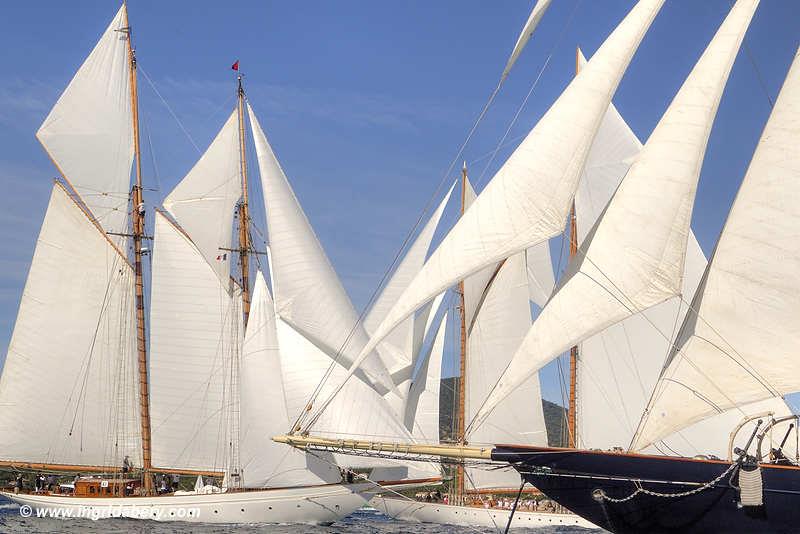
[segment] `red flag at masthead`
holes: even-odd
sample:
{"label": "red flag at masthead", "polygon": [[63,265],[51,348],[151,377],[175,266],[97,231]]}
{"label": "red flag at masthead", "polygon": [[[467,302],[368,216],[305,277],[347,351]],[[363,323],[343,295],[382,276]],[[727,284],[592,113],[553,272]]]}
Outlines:
{"label": "red flag at masthead", "polygon": [[236,60],[231,67],[232,70],[237,71],[239,70],[239,60]]}

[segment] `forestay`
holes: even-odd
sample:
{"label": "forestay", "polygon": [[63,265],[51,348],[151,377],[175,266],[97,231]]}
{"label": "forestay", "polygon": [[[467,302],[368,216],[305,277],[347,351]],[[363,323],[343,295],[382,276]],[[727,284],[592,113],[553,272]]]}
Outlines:
{"label": "forestay", "polygon": [[600,48],[586,67],[570,84],[492,179],[477,199],[443,240],[373,335],[371,341],[356,360],[356,364],[369,354],[373,347],[401,321],[441,291],[473,273],[562,232],[579,177],[596,131],[620,80],[640,42],[660,8],[664,0],[640,0]]}
{"label": "forestay", "polygon": [[[351,365],[357,352],[367,344],[367,335],[342,285],[298,201],[256,117],[248,103],[248,112],[255,143],[264,197],[272,264],[273,290],[276,308],[280,318],[325,350],[329,357],[346,367]],[[372,385],[385,391],[394,389],[387,369],[372,346],[370,350],[371,356],[362,367]]]}
{"label": "forestay", "polygon": [[163,206],[190,236],[204,257],[215,270],[223,284],[227,284],[230,274],[230,250],[232,238],[232,226],[235,207],[242,194],[242,182],[240,170],[238,113],[234,110],[212,143],[190,171],[163,201]]}
{"label": "forestay", "polygon": [[[481,417],[485,416],[529,376],[566,349],[615,323],[680,294],[694,197],[707,142],[721,96],[740,45],[758,2],[754,0],[738,0],[673,100],[597,222],[581,245],[575,260],[559,283],[559,287],[544,308],[487,401]],[[594,58],[585,67],[590,68]]]}
{"label": "forestay", "polygon": [[640,449],[674,431],[712,414],[755,401],[800,390],[800,362],[797,357],[800,346],[800,252],[797,236],[800,225],[800,202],[797,185],[800,181],[800,83],[800,55],[796,55],[750,164],[703,279],[692,303],[692,312],[686,318],[633,446]]}
{"label": "forestay", "polygon": [[134,276],[132,267],[58,182],[53,188],[28,275],[0,381],[0,429],[0,456],[3,460],[80,465],[121,466],[125,455],[136,465],[141,465],[138,386],[134,315]]}
{"label": "forestay", "polygon": [[36,135],[60,171],[107,232],[126,233],[131,176],[131,167],[134,155],[128,52],[127,13],[124,3],[88,57],[81,66],[46,118]]}
{"label": "forestay", "polygon": [[242,348],[240,397],[241,401],[241,427],[240,444],[242,479],[245,487],[284,487],[336,482],[340,480],[340,472],[336,465],[320,459],[321,454],[311,454],[273,442],[270,437],[284,432],[291,427],[290,415],[287,411],[273,302],[261,271],[256,273],[251,310]]}
{"label": "forestay", "polygon": [[235,441],[236,422],[232,415],[237,413],[238,393],[230,386],[236,383],[242,326],[240,293],[231,281],[224,287],[214,270],[194,243],[161,213],[157,211],[155,219],[154,254],[152,265],[150,363],[152,446],[153,466],[205,470],[219,470],[226,468],[236,453],[229,448]]}

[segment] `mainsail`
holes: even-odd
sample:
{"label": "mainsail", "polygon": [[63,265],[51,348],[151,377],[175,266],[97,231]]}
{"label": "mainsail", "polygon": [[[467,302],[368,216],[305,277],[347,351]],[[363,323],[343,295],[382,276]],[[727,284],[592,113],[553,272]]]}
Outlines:
{"label": "mainsail", "polygon": [[56,183],[53,189],[28,276],[0,382],[0,429],[0,459],[7,460],[75,465],[120,466],[125,456],[141,466],[138,383],[136,364],[133,267],[60,184]]}
{"label": "mainsail", "polygon": [[446,236],[373,335],[372,339],[355,360],[356,365],[371,352],[375,345],[401,321],[438,293],[474,272],[561,233],[587,155],[604,113],[633,55],[664,0],[640,0],[599,49],[587,66],[570,84],[492,179],[478,198]]}
{"label": "mainsail", "polygon": [[74,189],[106,232],[123,233],[127,231],[131,170],[134,153],[130,84],[127,42],[129,38],[124,4],[109,25],[92,51],[81,66],[50,112],[37,133],[38,138],[65,179]]}
{"label": "mainsail", "polygon": [[228,467],[230,436],[236,422],[229,419],[239,399],[230,387],[232,374],[237,372],[242,316],[240,296],[234,284],[223,285],[216,272],[193,241],[161,212],[157,212],[155,220],[154,248],[152,274],[150,367],[153,464],[162,467],[220,471]]}
{"label": "mainsail", "polygon": [[797,240],[800,211],[796,185],[800,177],[800,157],[796,148],[800,142],[800,55],[796,55],[755,152],[696,295],[656,389],[633,445],[633,449],[639,449],[701,418],[751,402],[800,390],[800,367],[797,356],[800,339],[800,278],[800,252]]}
{"label": "mainsail", "polygon": [[[724,87],[746,30],[758,4],[758,0],[738,0],[668,108],[597,222],[579,249],[577,256],[539,316],[484,406],[482,417],[491,411],[527,377],[569,347],[617,322],[680,294],[693,202],[707,141]],[[585,67],[590,68],[594,58]]]}

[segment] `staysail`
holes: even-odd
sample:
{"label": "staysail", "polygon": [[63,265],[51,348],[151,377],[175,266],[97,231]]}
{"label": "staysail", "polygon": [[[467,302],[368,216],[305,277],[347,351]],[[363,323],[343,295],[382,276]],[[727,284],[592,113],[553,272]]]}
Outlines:
{"label": "staysail", "polygon": [[231,246],[234,209],[242,194],[242,183],[240,169],[238,114],[235,109],[206,151],[188,173],[163,201],[164,207],[193,240],[205,258],[214,268],[223,284],[227,284],[230,274],[230,250]]}
{"label": "staysail", "polygon": [[291,427],[292,421],[286,406],[286,398],[282,375],[280,348],[278,342],[274,304],[261,271],[256,273],[251,310],[244,339],[241,361],[241,384],[240,388],[241,414],[240,454],[244,487],[284,487],[336,482],[341,478],[337,465],[326,462],[314,455],[275,443],[269,438]]}
{"label": "staysail", "polygon": [[[452,193],[452,186],[412,244],[364,319],[364,326],[368,334],[373,332],[397,299],[424,264],[434,233]],[[415,356],[421,348],[422,336],[428,313],[422,313],[415,317],[409,317],[391,333],[386,338],[382,344],[393,345],[385,352],[380,353],[392,372],[398,366],[411,366]],[[388,359],[393,356],[392,360],[393,366]]]}
{"label": "staysail", "polygon": [[414,438],[421,443],[439,443],[439,411],[441,376],[441,372],[447,321],[446,311],[438,325],[433,328],[434,340],[426,354],[419,356],[422,361],[415,377],[410,386],[404,413],[404,422]]}
{"label": "staysail", "polygon": [[[758,4],[758,0],[738,0],[675,97],[577,254],[555,292],[526,336],[521,346],[485,404],[482,417],[487,414],[525,379],[572,345],[624,319],[680,294],[693,202],[707,141],[724,87],[746,30]],[[661,333],[668,338],[671,332]],[[590,68],[594,58],[585,67]]]}
{"label": "staysail", "polygon": [[492,179],[477,199],[443,240],[373,335],[372,339],[356,359],[356,365],[371,352],[375,345],[401,321],[441,291],[479,270],[561,233],[582,168],[597,129],[620,80],[640,42],[663,3],[663,0],[640,0],[599,49],[587,66],[570,84]]}
{"label": "staysail", "polygon": [[797,150],[800,139],[800,57],[798,53],[793,61],[692,304],[692,311],[686,318],[632,447],[640,449],[672,432],[707,416],[751,402],[800,390],[800,365],[796,356],[800,343],[800,278],[800,251],[796,237],[800,226],[800,207],[796,185],[800,179],[800,155]]}
{"label": "staysail", "polygon": [[[53,189],[26,283],[0,381],[0,425],[5,431],[0,434],[0,459],[73,465],[120,466],[126,455],[134,465],[141,465],[141,448],[134,308],[134,272],[128,261],[70,196],[62,185],[56,183]],[[66,395],[52,395],[53,391],[63,391]]]}
{"label": "staysail", "polygon": [[[475,319],[467,333],[466,361],[466,421],[471,422],[530,327],[531,315],[525,254],[521,252],[507,259],[485,289]],[[547,440],[538,374],[534,374],[526,380],[525,384],[510,395],[483,423],[469,434],[469,443],[474,444],[510,443],[547,446]],[[514,470],[492,470],[467,468],[467,480],[473,488],[506,488],[519,486],[519,476]]]}
{"label": "staysail", "polygon": [[[338,364],[350,367],[358,350],[367,344],[367,335],[342,285],[298,201],[249,103],[248,109],[258,160],[266,212],[272,263],[273,288],[276,308],[280,317],[303,335],[324,349],[331,359],[336,357]],[[362,367],[372,384],[386,391],[394,390],[388,371],[372,346],[371,355]]]}
{"label": "staysail", "polygon": [[92,51],[81,66],[46,118],[36,135],[65,179],[75,190],[105,231],[120,233],[126,233],[131,177],[131,167],[134,156],[133,134],[127,41],[128,35],[125,5],[122,5]]}

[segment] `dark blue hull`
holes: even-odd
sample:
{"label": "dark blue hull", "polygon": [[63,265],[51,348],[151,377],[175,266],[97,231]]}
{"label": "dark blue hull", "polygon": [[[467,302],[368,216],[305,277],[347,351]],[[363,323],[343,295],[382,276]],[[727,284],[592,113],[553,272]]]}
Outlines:
{"label": "dark blue hull", "polygon": [[609,497],[619,499],[631,495],[639,485],[646,490],[664,494],[675,494],[697,489],[701,485],[717,478],[731,467],[730,462],[578,450],[534,447],[498,446],[492,452],[493,459],[511,463],[527,481],[554,500],[597,525],[616,533],[731,533],[800,532],[800,469],[792,466],[762,465],[764,507],[740,507],[736,476],[727,475],[711,487],[688,496],[672,498],[649,495],[641,492],[626,502],[615,503],[600,497],[600,490]]}

